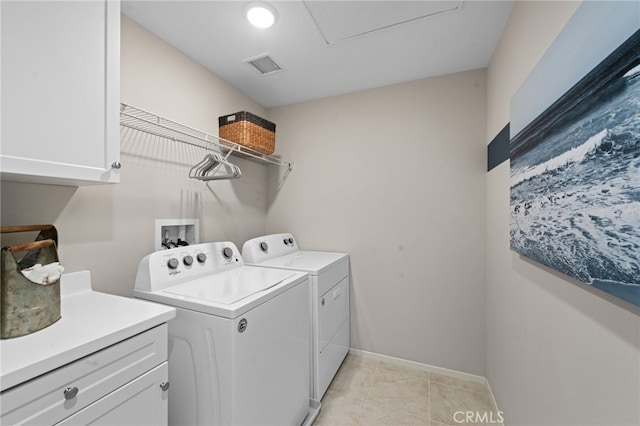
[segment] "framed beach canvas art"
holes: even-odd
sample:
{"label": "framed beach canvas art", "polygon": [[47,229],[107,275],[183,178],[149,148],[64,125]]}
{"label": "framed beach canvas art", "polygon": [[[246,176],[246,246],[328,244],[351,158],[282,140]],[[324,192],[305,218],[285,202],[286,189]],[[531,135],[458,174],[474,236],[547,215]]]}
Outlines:
{"label": "framed beach canvas art", "polygon": [[[567,25],[546,56],[512,101],[511,144],[510,148],[511,178],[510,210],[511,220],[510,241],[511,249],[522,255],[634,304],[640,306],[640,11],[637,2],[612,2],[608,4],[585,2]],[[609,38],[604,43],[598,37]]]}

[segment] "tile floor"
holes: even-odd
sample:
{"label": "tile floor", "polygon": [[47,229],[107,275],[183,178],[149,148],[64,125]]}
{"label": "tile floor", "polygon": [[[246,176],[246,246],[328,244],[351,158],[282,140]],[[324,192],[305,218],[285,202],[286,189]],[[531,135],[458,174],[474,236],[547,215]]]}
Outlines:
{"label": "tile floor", "polygon": [[[361,356],[349,354],[323,397],[321,411],[312,426],[360,425],[365,426],[388,425],[414,425],[433,426],[483,424],[497,426],[500,419],[493,402],[488,386],[484,383],[470,381]],[[479,413],[478,419],[471,417],[466,421],[466,412]]]}

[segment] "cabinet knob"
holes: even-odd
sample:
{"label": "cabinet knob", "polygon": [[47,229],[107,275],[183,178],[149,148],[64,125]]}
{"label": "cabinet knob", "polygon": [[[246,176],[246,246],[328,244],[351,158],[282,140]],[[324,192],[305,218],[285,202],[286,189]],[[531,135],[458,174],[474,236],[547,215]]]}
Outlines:
{"label": "cabinet knob", "polygon": [[162,391],[167,391],[169,389],[170,385],[170,383],[168,382],[163,382],[160,385],[160,389],[161,387]]}
{"label": "cabinet knob", "polygon": [[79,389],[76,387],[69,387],[64,390],[64,396],[66,400],[70,400],[76,397],[78,393]]}
{"label": "cabinet knob", "polygon": [[121,168],[122,166],[120,162],[118,161],[114,161],[116,162],[113,162],[111,166],[112,168],[117,170]]}

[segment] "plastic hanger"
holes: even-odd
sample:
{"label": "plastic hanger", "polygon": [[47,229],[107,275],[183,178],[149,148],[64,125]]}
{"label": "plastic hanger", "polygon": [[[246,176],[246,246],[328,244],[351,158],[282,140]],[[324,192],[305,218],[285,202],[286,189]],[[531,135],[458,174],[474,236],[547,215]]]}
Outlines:
{"label": "plastic hanger", "polygon": [[[208,153],[202,160],[191,168],[189,173],[189,177],[203,181],[221,180],[228,179],[236,179],[241,177],[241,171],[238,166],[229,162],[225,157],[217,153]],[[220,169],[225,171],[223,173],[219,173]]]}

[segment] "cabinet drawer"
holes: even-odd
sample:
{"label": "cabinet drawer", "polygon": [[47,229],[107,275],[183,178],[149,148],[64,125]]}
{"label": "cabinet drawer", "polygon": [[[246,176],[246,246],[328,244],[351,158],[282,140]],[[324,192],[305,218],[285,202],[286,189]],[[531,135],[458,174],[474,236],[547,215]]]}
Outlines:
{"label": "cabinet drawer", "polygon": [[[32,425],[54,424],[73,414],[162,363],[168,359],[167,338],[167,324],[159,326],[59,368],[39,377],[14,387],[0,394],[2,401],[2,413],[0,417],[0,423],[15,425]],[[77,389],[77,394],[71,398],[72,391],[65,394],[65,389]]]}
{"label": "cabinet drawer", "polygon": [[97,426],[158,426],[167,425],[168,419],[168,389],[163,392],[162,383],[168,382],[168,363],[166,362],[151,371],[129,383],[91,405],[58,423],[57,426],[84,426],[88,425]]}

